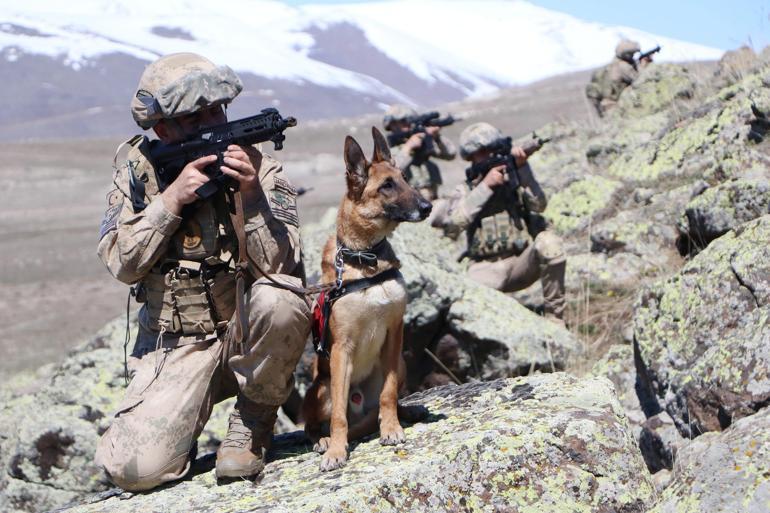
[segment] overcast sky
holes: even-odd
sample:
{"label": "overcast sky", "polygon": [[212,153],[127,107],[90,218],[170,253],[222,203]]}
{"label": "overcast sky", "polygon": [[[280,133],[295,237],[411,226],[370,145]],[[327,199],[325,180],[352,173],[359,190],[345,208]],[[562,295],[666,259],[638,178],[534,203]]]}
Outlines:
{"label": "overcast sky", "polygon": [[[561,11],[586,20],[612,25],[624,25],[661,35],[710,46],[725,50],[735,48],[744,44],[751,44],[757,51],[770,43],[770,0],[639,0],[635,1],[613,0],[528,0],[532,3],[551,9]],[[289,4],[365,2],[369,0],[282,0]]]}

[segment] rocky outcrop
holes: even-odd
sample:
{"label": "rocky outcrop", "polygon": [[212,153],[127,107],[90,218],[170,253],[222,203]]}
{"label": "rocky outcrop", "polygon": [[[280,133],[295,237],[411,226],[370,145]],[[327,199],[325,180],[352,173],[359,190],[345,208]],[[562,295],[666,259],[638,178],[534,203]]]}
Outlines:
{"label": "rocky outcrop", "polygon": [[636,374],[633,363],[633,351],[630,345],[615,344],[610,347],[602,358],[591,368],[590,375],[607,378],[613,383],[618,398],[628,419],[635,440],[639,438],[642,426],[646,419],[639,402],[636,392]]}
{"label": "rocky outcrop", "polygon": [[127,495],[72,508],[72,513],[104,511],[120,512],[155,511],[266,511],[287,512],[356,511],[523,511],[533,509],[547,511],[642,512],[653,498],[653,489],[609,381],[600,378],[583,380],[561,373],[437,388],[408,398],[406,404],[424,406],[430,413],[426,420],[406,428],[406,444],[393,447],[381,446],[377,440],[368,440],[352,446],[347,467],[323,474],[319,468],[320,457],[295,438],[277,440],[279,447],[258,483],[242,481],[218,487],[210,470],[151,494]]}
{"label": "rocky outcrop", "polygon": [[637,370],[643,387],[639,390],[648,414],[654,414],[656,406],[668,411],[682,434],[689,438],[704,432],[723,429],[739,418],[750,415],[770,402],[770,276],[770,214],[746,224],[716,240],[672,278],[659,282],[642,292],[635,310],[634,331]]}
{"label": "rocky outcrop", "polygon": [[677,453],[672,480],[650,513],[698,513],[702,512],[719,513],[764,513],[770,509],[770,409],[766,408],[756,414],[739,420],[722,433],[708,433],[695,439]]}
{"label": "rocky outcrop", "polygon": [[695,253],[704,248],[713,240],[746,222],[770,213],[770,167],[763,178],[732,180],[707,189],[701,194],[692,199],[686,206],[678,224],[680,238],[677,243],[682,254]]}

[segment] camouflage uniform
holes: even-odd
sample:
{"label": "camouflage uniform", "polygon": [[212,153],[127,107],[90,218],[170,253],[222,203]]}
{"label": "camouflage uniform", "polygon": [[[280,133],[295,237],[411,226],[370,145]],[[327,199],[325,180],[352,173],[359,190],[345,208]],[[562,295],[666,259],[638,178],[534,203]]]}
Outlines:
{"label": "camouflage uniform", "polygon": [[[304,347],[309,328],[309,305],[306,298],[268,284],[263,277],[250,284],[246,296],[250,338],[239,349],[228,343],[235,303],[234,257],[238,247],[224,198],[216,195],[183,218],[168,211],[158,190],[155,172],[148,153],[151,142],[145,137],[134,137],[125,164],[116,171],[113,190],[108,195],[109,207],[101,226],[98,254],[113,276],[126,284],[135,284],[137,300],[143,303],[138,315],[139,333],[128,363],[132,378],[112,423],[99,442],[96,458],[117,485],[128,490],[145,490],[184,476],[190,468],[190,454],[216,402],[237,394],[252,403],[265,406],[268,422],[293,389],[293,371]],[[263,270],[286,282],[301,286],[303,273],[295,195],[278,162],[264,153],[258,175],[261,187],[252,195],[243,195],[248,254]],[[144,184],[144,209],[136,209],[129,186],[129,174]],[[177,113],[188,105],[200,105],[200,94],[176,99]],[[229,86],[203,83],[210,100]],[[147,101],[132,109],[135,113],[142,108],[159,109],[158,104]],[[151,126],[153,120],[140,112],[138,121]]]}
{"label": "camouflage uniform", "polygon": [[[544,220],[537,214],[546,208],[547,201],[544,193],[534,176],[528,163],[517,170],[520,186],[515,190],[505,184],[492,189],[479,179],[472,183],[459,185],[445,204],[439,205],[432,220],[433,226],[442,228],[449,237],[458,238],[464,231],[467,239],[467,255],[472,261],[468,269],[469,276],[476,281],[504,292],[510,292],[527,288],[539,278],[542,284],[546,314],[562,319],[565,305],[564,284],[566,261],[560,237],[546,229]],[[468,161],[471,154],[503,137],[497,129],[486,123],[478,123],[465,128],[460,139],[460,155]]]}
{"label": "camouflage uniform", "polygon": [[[439,167],[431,158],[435,158],[443,160],[453,160],[456,155],[456,149],[451,140],[440,134],[434,138],[431,152],[427,157],[421,154],[416,161],[415,155],[404,148],[404,144],[391,146],[391,153],[398,168],[402,170],[408,182],[419,191],[426,200],[432,201],[438,198],[438,188],[443,183]],[[402,105],[393,105],[388,110],[383,121],[384,128],[390,131],[391,124],[395,121],[405,120],[417,113],[412,109]]]}
{"label": "camouflage uniform", "polygon": [[623,40],[617,46],[615,51],[616,55],[611,63],[592,74],[591,82],[586,86],[586,95],[601,118],[607,111],[615,106],[623,90],[634,82],[638,75],[638,67],[633,55],[641,50],[638,42]]}

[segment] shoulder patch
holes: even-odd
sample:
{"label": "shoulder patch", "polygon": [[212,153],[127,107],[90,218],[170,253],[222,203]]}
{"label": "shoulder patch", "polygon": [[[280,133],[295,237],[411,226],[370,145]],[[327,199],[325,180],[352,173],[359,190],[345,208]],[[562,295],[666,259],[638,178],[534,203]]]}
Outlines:
{"label": "shoulder patch", "polygon": [[114,190],[108,196],[108,208],[101,223],[99,235],[99,241],[109,232],[116,230],[118,217],[122,208],[124,195],[120,191]]}
{"label": "shoulder patch", "polygon": [[270,206],[274,216],[278,219],[285,223],[298,227],[299,225],[296,202],[297,191],[290,183],[280,178],[275,178],[274,183],[274,187],[269,192]]}

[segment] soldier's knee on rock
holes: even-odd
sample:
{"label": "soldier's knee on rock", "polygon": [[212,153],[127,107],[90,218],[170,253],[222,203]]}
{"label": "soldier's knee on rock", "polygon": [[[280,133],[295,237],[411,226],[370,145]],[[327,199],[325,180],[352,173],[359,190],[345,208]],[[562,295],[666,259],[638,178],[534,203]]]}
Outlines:
{"label": "soldier's knee on rock", "polygon": [[124,490],[134,492],[150,490],[166,482],[181,478],[186,474],[189,467],[189,454],[185,453],[174,458],[169,461],[156,455],[163,451],[148,451],[144,450],[142,454],[125,451],[120,455],[113,454],[108,458],[101,458],[99,462],[113,483]]}
{"label": "soldier's knee on rock", "polygon": [[543,231],[534,239],[534,248],[537,254],[538,258],[543,264],[550,265],[560,264],[566,260],[562,239],[554,233],[549,231]]}

